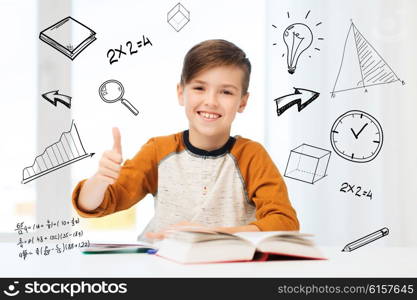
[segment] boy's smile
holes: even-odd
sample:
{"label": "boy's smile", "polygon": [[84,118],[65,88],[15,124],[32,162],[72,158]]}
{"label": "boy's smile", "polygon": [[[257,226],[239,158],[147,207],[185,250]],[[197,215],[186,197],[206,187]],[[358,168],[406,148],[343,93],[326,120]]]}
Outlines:
{"label": "boy's smile", "polygon": [[216,113],[209,112],[203,111],[198,111],[198,114],[204,119],[208,121],[216,120],[217,119],[221,117],[221,115]]}
{"label": "boy's smile", "polygon": [[218,66],[200,72],[196,76],[183,86],[180,83],[177,88],[179,103],[185,107],[186,114],[189,121],[190,141],[192,145],[198,148],[209,151],[222,147],[227,141],[230,135],[231,125],[237,112],[243,112],[246,105],[249,94],[242,95],[242,85],[244,73],[241,68],[234,66]]}

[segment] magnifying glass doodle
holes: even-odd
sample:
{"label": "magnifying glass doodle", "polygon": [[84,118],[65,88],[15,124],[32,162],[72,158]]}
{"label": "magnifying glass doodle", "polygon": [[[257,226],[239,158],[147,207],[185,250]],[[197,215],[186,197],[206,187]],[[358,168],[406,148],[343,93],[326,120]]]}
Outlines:
{"label": "magnifying glass doodle", "polygon": [[119,101],[124,105],[136,116],[139,112],[128,100],[124,99],[123,98],[124,92],[124,88],[122,84],[118,81],[113,79],[109,80],[108,80],[101,84],[99,91],[100,98],[105,102],[108,103],[113,103]]}

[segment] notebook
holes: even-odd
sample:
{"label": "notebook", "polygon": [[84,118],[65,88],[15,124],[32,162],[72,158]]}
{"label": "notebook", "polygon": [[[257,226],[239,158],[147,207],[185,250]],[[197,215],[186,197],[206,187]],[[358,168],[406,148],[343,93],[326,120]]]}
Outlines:
{"label": "notebook", "polygon": [[84,50],[89,45],[96,40],[95,32],[86,26],[71,17],[67,17],[44,30],[40,33],[39,38],[43,41],[49,45],[62,53],[68,57],[72,60]]}
{"label": "notebook", "polygon": [[185,230],[177,230],[169,232],[164,240],[159,243],[157,255],[164,258],[180,263],[188,264],[193,263],[234,262],[255,261],[261,261],[281,259],[326,259],[315,245],[312,239],[313,235],[292,231],[247,232],[243,232],[232,234],[218,231],[194,229],[187,229]]}
{"label": "notebook", "polygon": [[89,247],[80,248],[81,252],[85,254],[102,254],[123,253],[145,253],[149,250],[153,250],[155,248],[151,244],[144,242],[140,242],[136,243],[90,243]]}

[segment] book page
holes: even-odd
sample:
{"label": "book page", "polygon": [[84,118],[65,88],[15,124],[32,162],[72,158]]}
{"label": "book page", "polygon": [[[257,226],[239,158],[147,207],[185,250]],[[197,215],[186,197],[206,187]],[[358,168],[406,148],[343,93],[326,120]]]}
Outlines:
{"label": "book page", "polygon": [[234,235],[239,237],[252,243],[255,245],[259,244],[262,241],[268,239],[272,237],[281,237],[286,239],[287,240],[291,239],[296,240],[297,240],[312,236],[311,234],[301,233],[297,231],[264,231],[262,232],[239,232],[234,234]]}
{"label": "book page", "polygon": [[169,230],[167,232],[167,238],[179,240],[186,242],[194,243],[207,241],[222,240],[240,240],[240,238],[232,234],[222,232],[218,232],[210,229],[199,228],[189,229],[179,228],[181,229]]}

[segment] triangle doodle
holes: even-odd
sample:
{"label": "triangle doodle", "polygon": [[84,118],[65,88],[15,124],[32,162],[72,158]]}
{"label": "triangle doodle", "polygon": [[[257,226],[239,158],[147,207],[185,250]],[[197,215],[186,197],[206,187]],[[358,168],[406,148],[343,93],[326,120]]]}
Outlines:
{"label": "triangle doodle", "polygon": [[352,22],[349,28],[344,45],[342,57],[337,77],[331,93],[333,97],[335,93],[377,85],[393,83],[394,82],[401,81],[392,69],[374,47],[373,47]]}

